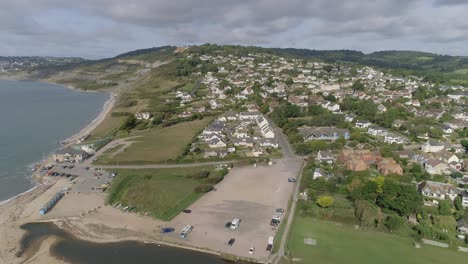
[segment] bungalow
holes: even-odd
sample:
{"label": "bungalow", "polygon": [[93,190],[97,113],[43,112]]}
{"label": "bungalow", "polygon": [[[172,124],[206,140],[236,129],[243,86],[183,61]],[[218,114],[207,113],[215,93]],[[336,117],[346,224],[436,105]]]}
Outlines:
{"label": "bungalow", "polygon": [[349,139],[350,135],[349,131],[346,129],[341,129],[333,127],[302,127],[298,129],[300,134],[302,135],[305,141],[316,140],[335,140],[341,137],[345,139]]}
{"label": "bungalow", "polygon": [[53,158],[55,162],[77,162],[79,163],[85,160],[89,156],[87,152],[69,147],[66,148],[58,150],[53,154]]}
{"label": "bungalow", "polygon": [[419,190],[423,196],[439,199],[446,199],[448,198],[453,201],[457,196],[458,194],[456,189],[453,185],[444,183],[429,181],[424,181],[426,182],[422,182],[419,186]]}
{"label": "bungalow", "polygon": [[333,164],[335,160],[335,159],[331,152],[329,151],[321,151],[319,150],[318,154],[317,152],[316,160],[322,163],[323,162],[325,162],[329,164]]}
{"label": "bungalow", "polygon": [[372,123],[368,121],[357,121],[355,125],[358,128],[367,128],[372,125]]}

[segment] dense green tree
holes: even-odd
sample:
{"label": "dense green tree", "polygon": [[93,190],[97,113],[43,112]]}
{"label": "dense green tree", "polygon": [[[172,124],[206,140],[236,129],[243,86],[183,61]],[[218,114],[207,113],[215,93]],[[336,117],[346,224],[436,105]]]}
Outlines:
{"label": "dense green tree", "polygon": [[391,215],[387,217],[384,223],[384,224],[389,230],[391,232],[395,231],[402,227],[404,224],[405,223],[403,218],[399,216],[395,215]]}
{"label": "dense green tree", "polygon": [[423,199],[422,195],[418,192],[414,186],[396,182],[392,180],[386,180],[383,185],[383,192],[378,196],[376,201],[379,206],[383,208],[389,209],[396,212],[401,215],[406,216],[412,213],[415,213],[421,209],[423,203]]}

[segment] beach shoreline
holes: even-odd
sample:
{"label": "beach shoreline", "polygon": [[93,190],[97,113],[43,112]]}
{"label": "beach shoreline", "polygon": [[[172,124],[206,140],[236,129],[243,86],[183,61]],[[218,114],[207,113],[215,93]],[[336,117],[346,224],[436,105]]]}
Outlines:
{"label": "beach shoreline", "polygon": [[[65,143],[59,147],[62,148],[69,146],[77,142],[81,138],[89,134],[101,124],[112,110],[115,104],[117,94],[114,92],[103,92],[109,94],[109,97],[103,105],[100,111],[96,117],[77,132],[64,140],[58,139],[58,141]],[[0,200],[0,205],[2,205],[17,197],[21,195],[32,191],[39,186],[44,183],[37,171],[31,173],[29,177],[34,185],[31,188],[4,200]],[[5,76],[0,76],[0,80],[23,81],[36,81],[50,84],[54,84],[59,85],[65,88],[73,90],[79,92],[92,92],[78,89],[72,86],[58,83],[50,82],[42,80],[27,80],[13,77],[9,78],[4,78]],[[46,165],[52,161],[52,154],[54,150],[53,149],[51,153],[47,154],[45,159],[34,162],[31,163],[33,167],[42,167]]]}

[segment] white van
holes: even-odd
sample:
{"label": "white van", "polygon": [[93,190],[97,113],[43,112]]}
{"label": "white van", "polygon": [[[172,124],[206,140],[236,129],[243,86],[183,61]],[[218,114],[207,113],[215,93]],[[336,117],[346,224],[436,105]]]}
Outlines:
{"label": "white van", "polygon": [[193,226],[187,225],[182,229],[182,230],[180,234],[181,237],[184,238],[185,238],[189,235],[193,228]]}
{"label": "white van", "polygon": [[229,227],[232,229],[236,229],[238,228],[241,221],[242,220],[237,218],[235,219],[231,222],[231,226]]}

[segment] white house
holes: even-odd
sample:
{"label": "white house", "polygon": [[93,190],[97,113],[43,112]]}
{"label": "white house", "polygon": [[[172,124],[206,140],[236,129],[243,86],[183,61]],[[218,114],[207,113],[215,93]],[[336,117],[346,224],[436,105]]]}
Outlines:
{"label": "white house", "polygon": [[138,120],[149,120],[151,118],[151,114],[148,112],[139,112],[135,113],[135,118]]}
{"label": "white house", "polygon": [[438,152],[443,150],[445,147],[443,143],[434,141],[429,141],[425,143],[421,146],[421,149],[423,152],[432,153]]}
{"label": "white house", "polygon": [[464,208],[468,208],[468,190],[463,190],[465,191],[462,191],[460,195],[461,195],[462,199],[462,205]]}
{"label": "white house", "polygon": [[387,130],[385,128],[377,127],[369,127],[367,131],[368,134],[375,136],[383,136],[387,135]]}
{"label": "white house", "polygon": [[357,121],[355,125],[358,128],[367,128],[372,125],[372,123],[368,121]]}
{"label": "white house", "polygon": [[320,162],[325,162],[329,164],[333,164],[335,160],[335,159],[331,152],[329,151],[321,151],[319,150],[316,157],[316,160]]}
{"label": "white house", "polygon": [[419,185],[419,189],[422,195],[427,197],[439,199],[446,199],[448,198],[453,201],[458,195],[456,188],[452,185],[438,182],[429,181],[425,181]]}

